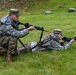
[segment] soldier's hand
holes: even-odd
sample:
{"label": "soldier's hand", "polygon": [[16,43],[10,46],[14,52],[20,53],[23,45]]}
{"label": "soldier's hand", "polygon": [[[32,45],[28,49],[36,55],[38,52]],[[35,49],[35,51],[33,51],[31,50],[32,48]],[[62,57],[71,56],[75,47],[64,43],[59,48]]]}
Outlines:
{"label": "soldier's hand", "polygon": [[76,41],[73,39],[69,42],[72,43]]}
{"label": "soldier's hand", "polygon": [[37,29],[33,26],[31,26],[27,29],[30,31]]}

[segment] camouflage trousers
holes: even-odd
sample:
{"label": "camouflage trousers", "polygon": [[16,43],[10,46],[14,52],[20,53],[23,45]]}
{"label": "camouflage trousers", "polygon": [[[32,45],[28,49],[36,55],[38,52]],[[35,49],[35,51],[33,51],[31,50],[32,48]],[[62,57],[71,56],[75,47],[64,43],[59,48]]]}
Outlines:
{"label": "camouflage trousers", "polygon": [[30,43],[28,44],[24,44],[25,48],[23,46],[17,47],[17,54],[25,53],[29,51],[30,53],[32,51]]}
{"label": "camouflage trousers", "polygon": [[14,53],[16,51],[17,47],[17,38],[5,35],[6,36],[1,36],[0,39],[0,52],[4,52],[5,51],[7,53]]}

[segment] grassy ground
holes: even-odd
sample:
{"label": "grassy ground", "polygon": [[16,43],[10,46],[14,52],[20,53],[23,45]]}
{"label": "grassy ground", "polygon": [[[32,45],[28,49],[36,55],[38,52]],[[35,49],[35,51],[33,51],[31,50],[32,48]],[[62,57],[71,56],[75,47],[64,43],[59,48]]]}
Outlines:
{"label": "grassy ground", "polygon": [[[5,57],[3,56],[0,57],[0,75],[31,75],[29,74],[34,75],[76,75],[76,50],[75,52],[76,48],[76,43],[73,43],[71,47],[66,50],[56,51],[52,50],[54,51],[46,51],[38,52],[40,51],[34,52],[29,52],[22,54],[18,56],[13,57],[14,62],[13,63],[9,63],[5,61]],[[76,36],[76,13],[69,13],[65,11],[61,11],[59,12],[55,12],[52,14],[48,15],[42,14],[35,15],[31,15],[25,16],[27,15],[21,15],[20,20],[23,22],[29,22],[31,24],[40,26],[42,27],[43,25],[45,29],[49,31],[48,33],[46,32],[44,32],[44,35],[50,34],[51,33],[53,29],[58,28],[62,29],[63,33],[63,36],[72,37]],[[40,31],[34,30],[36,31],[29,32],[31,33],[27,36],[23,38],[20,39],[24,42],[22,43],[28,43],[32,41],[36,41],[38,40],[40,35]]]}

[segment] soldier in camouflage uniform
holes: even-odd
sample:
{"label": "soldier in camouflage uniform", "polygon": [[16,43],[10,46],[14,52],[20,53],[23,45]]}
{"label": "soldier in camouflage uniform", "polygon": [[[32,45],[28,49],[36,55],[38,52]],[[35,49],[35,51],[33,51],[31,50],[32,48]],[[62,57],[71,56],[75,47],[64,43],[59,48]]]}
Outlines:
{"label": "soldier in camouflage uniform", "polygon": [[9,15],[2,17],[0,21],[1,22],[0,29],[0,52],[5,50],[7,54],[6,55],[6,61],[11,62],[12,61],[11,56],[11,54],[16,52],[17,46],[17,38],[20,38],[25,36],[30,33],[29,32],[29,31],[34,30],[35,30],[34,26],[30,26],[29,28],[25,29],[20,29],[18,25],[19,20],[18,22],[19,16],[19,10],[17,9],[10,9]]}
{"label": "soldier in camouflage uniform", "polygon": [[[41,45],[39,45],[31,51],[40,50],[61,50],[66,49],[70,47],[72,42],[76,41],[73,39],[68,43],[67,44],[64,42],[63,41],[63,45],[58,41],[61,40],[62,40],[62,33],[61,29],[56,29],[53,31],[54,32],[50,34],[50,35],[42,37],[40,44]],[[32,44],[31,42],[31,46],[34,46]]]}
{"label": "soldier in camouflage uniform", "polygon": [[[66,44],[64,41],[63,44],[60,43],[59,40],[62,40],[62,32],[61,29],[56,29],[50,35],[44,36],[42,37],[41,42],[38,43],[38,45],[37,45],[37,42],[31,42],[29,46],[31,47],[32,51],[37,51],[38,50],[38,51],[43,51],[43,50],[63,50],[63,49],[66,49],[69,48],[71,46],[72,42],[76,41],[73,39],[69,43]],[[20,50],[24,50],[24,48],[22,47],[21,48],[18,48],[19,51],[20,52]],[[34,46],[36,46],[35,49]],[[37,45],[37,46],[36,45]]]}

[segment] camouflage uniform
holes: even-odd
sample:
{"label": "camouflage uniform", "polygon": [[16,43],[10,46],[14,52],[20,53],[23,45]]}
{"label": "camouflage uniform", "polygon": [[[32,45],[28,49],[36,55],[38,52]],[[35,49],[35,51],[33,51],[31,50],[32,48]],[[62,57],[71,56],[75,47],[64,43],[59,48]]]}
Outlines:
{"label": "camouflage uniform", "polygon": [[17,38],[20,38],[27,35],[29,33],[28,29],[26,29],[20,30],[17,22],[14,23],[14,24],[16,27],[16,29],[12,27],[12,23],[13,24],[11,19],[9,15],[5,16],[1,18],[0,33],[0,50],[2,50],[6,49],[6,52],[10,53],[11,52],[12,53],[15,49],[16,51],[17,45]]}
{"label": "camouflage uniform", "polygon": [[[58,36],[55,35],[57,31],[54,30],[52,34],[42,37],[40,44],[40,46],[39,44],[36,48],[32,49],[32,51],[41,50],[39,51],[44,50],[61,50],[69,48],[71,45],[71,43],[70,42],[66,44],[64,43],[62,46],[61,43],[60,44],[59,40]],[[31,48],[35,46],[37,43],[35,42],[31,42]],[[61,31],[58,33],[63,33]]]}
{"label": "camouflage uniform", "polygon": [[[31,50],[34,51],[40,50],[38,51],[47,50],[59,50],[68,49],[66,48],[70,47],[71,44],[70,43],[62,45],[60,43],[58,40],[58,39],[54,34],[50,34],[52,35],[44,36],[42,39],[41,44],[36,47],[33,49]],[[31,48],[33,47],[38,43],[35,42],[31,42]]]}

